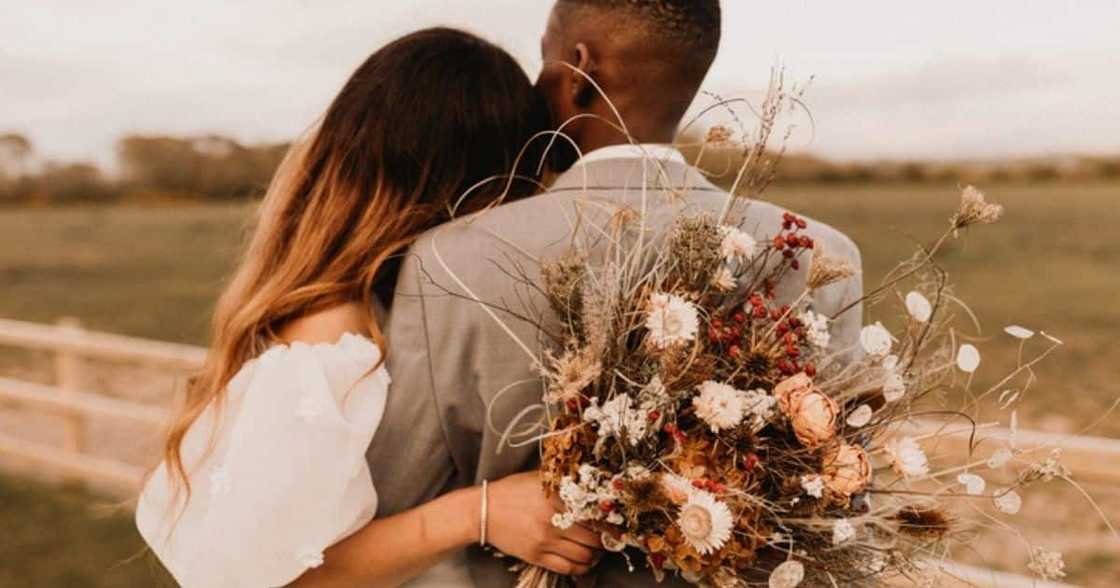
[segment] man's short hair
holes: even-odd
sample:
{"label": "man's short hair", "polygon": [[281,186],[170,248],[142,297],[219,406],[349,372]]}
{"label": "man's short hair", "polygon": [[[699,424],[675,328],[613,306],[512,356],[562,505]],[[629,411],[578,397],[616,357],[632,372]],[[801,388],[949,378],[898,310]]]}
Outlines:
{"label": "man's short hair", "polygon": [[561,8],[575,8],[584,7],[626,13],[634,18],[630,23],[652,37],[677,45],[683,49],[696,52],[694,56],[710,63],[717,53],[721,32],[721,10],[719,0],[558,0]]}

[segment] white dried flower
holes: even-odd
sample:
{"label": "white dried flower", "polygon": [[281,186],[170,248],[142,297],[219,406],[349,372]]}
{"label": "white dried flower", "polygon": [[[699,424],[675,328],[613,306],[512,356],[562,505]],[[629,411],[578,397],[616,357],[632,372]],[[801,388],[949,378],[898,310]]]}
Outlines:
{"label": "white dried flower", "polygon": [[564,506],[564,511],[553,516],[551,522],[556,527],[566,529],[577,523],[588,521],[597,521],[604,520],[609,523],[618,524],[624,521],[616,509],[606,513],[601,508],[602,503],[612,503],[618,500],[618,492],[615,487],[615,480],[618,476],[611,477],[605,472],[585,463],[578,468],[578,479],[571,476],[565,476],[560,480],[558,496]]}
{"label": "white dried flower", "polygon": [[824,350],[829,346],[831,339],[829,328],[829,320],[827,316],[809,310],[800,313],[798,318],[805,326],[805,336],[811,346],[819,350]]}
{"label": "white dried flower", "polygon": [[887,355],[882,362],[882,368],[886,373],[883,383],[883,395],[886,402],[894,402],[902,398],[906,392],[906,385],[902,374],[898,373],[898,364],[899,360],[896,355]]}
{"label": "white dried flower", "polygon": [[626,547],[626,543],[620,539],[616,539],[612,534],[604,531],[600,536],[600,540],[604,550],[614,553],[622,552]]}
{"label": "white dried flower", "polygon": [[933,310],[930,301],[923,295],[916,291],[909,292],[905,299],[905,304],[908,312],[914,320],[921,323],[925,323],[929,321],[932,315]]}
{"label": "white dried flower", "polygon": [[801,584],[805,576],[804,566],[801,562],[794,560],[789,560],[777,566],[772,572],[769,577],[768,584],[768,588],[795,588]]}
{"label": "white dried flower", "polygon": [[1058,580],[1066,576],[1064,569],[1065,565],[1061,552],[1044,549],[1046,548],[1036,547],[1031,554],[1031,559],[1028,568],[1044,580]]}
{"label": "white dried flower", "polygon": [[969,373],[974,373],[978,368],[981,362],[981,357],[977,348],[970,344],[964,344],[959,349],[957,357],[957,367],[962,371]]}
{"label": "white dried flower", "polygon": [[1034,465],[1028,470],[1027,475],[1030,479],[1041,479],[1045,481],[1051,481],[1055,478],[1060,478],[1070,476],[1070,470],[1060,463],[1064,451],[1060,448],[1055,448],[1045,460]]}
{"label": "white dried flower", "polygon": [[996,493],[993,499],[996,509],[1003,513],[1012,515],[1016,514],[1020,511],[1022,504],[1021,496],[1017,492],[1012,489],[1007,489]]}
{"label": "white dried flower", "polygon": [[777,411],[778,400],[773,396],[762,389],[750,390],[743,393],[744,413],[750,416],[751,424],[754,429],[759,430],[774,417]]}
{"label": "white dried flower", "polygon": [[714,433],[724,430],[735,428],[742,422],[746,408],[744,393],[728,385],[712,381],[706,381],[699,386],[699,395],[692,400],[697,416],[707,424]]}
{"label": "white dried flower", "polygon": [[823,478],[818,475],[805,475],[800,478],[801,486],[805,493],[815,498],[820,498],[823,496],[824,482]]}
{"label": "white dried flower", "polygon": [[1017,325],[1012,325],[1005,327],[1004,331],[1009,335],[1016,338],[1025,340],[1034,336],[1034,331]]}
{"label": "white dried flower", "polygon": [[700,554],[706,555],[718,550],[730,539],[735,520],[728,506],[709,493],[697,490],[690,493],[688,500],[681,509],[677,519],[677,525],[686,541]]}
{"label": "white dried flower", "polygon": [[576,398],[601,375],[602,369],[601,361],[594,356],[590,348],[585,348],[580,350],[570,349],[558,357],[546,356],[551,366],[545,372],[545,377],[548,384],[548,400],[552,402],[563,402]]}
{"label": "white dried flower", "polygon": [[897,473],[907,477],[920,477],[928,474],[928,459],[924,451],[912,437],[905,436],[887,445],[886,449],[890,459],[892,467]]}
{"label": "white dried flower", "polygon": [[886,402],[894,402],[900,399],[905,395],[906,391],[905,381],[900,374],[892,372],[888,374],[884,381],[883,388],[883,395]]}
{"label": "white dried flower", "polygon": [[893,339],[889,331],[883,326],[881,322],[876,322],[875,324],[866,326],[861,330],[860,337],[860,343],[864,350],[870,355],[874,357],[883,357],[888,355],[893,345]]}
{"label": "white dried flower", "polygon": [[696,307],[692,304],[679,296],[665,293],[655,293],[650,298],[650,306],[645,325],[649,332],[651,342],[657,347],[664,349],[677,344],[691,341],[695,338],[699,328],[699,319]]}
{"label": "white dried flower", "polygon": [[832,541],[833,545],[840,545],[852,539],[856,534],[856,529],[846,518],[836,519],[833,525],[832,536]]}
{"label": "white dried flower", "polygon": [[671,502],[675,504],[684,504],[695,489],[687,479],[676,475],[663,473],[659,477],[660,484],[662,489]]}
{"label": "white dried flower", "polygon": [[598,424],[598,432],[601,437],[614,437],[623,438],[623,433],[631,445],[638,445],[647,432],[648,418],[648,412],[640,408],[634,407],[632,398],[626,394],[620,393],[599,407],[597,398],[592,398],[591,403],[584,411],[582,419],[586,422],[592,422]]}
{"label": "white dried flower", "polygon": [[987,462],[988,467],[992,469],[999,469],[1006,465],[1013,458],[1013,454],[1008,448],[1001,448],[993,453]]}
{"label": "white dried flower", "polygon": [[967,494],[972,495],[979,495],[984,492],[986,485],[986,481],[979,475],[968,473],[960,473],[957,478],[958,482],[964,486]]}
{"label": "white dried flower", "polygon": [[670,397],[668,391],[659,375],[655,375],[650,380],[642,389],[640,393],[640,399],[645,403],[649,403],[655,405],[661,405],[669,401]]}
{"label": "white dried flower", "polygon": [[859,428],[868,424],[873,414],[872,408],[868,404],[863,404],[859,406],[848,415],[846,422],[850,427]]}
{"label": "white dried flower", "polygon": [[721,231],[722,238],[721,245],[721,254],[724,260],[730,262],[740,262],[748,260],[754,256],[757,244],[756,240],[749,234],[735,227],[729,226],[722,226]]}
{"label": "white dried flower", "polygon": [[984,193],[970,185],[964,188],[961,195],[961,202],[958,211],[951,221],[954,228],[959,229],[975,224],[989,224],[997,222],[1002,216],[1004,210],[1001,205],[987,202]]}
{"label": "white dried flower", "polygon": [[557,513],[552,516],[550,521],[553,526],[561,530],[566,530],[572,527],[576,522],[574,514],[570,512],[565,512],[563,513]]}
{"label": "white dried flower", "polygon": [[866,561],[866,567],[867,571],[876,574],[885,570],[889,562],[886,556],[879,552],[874,552],[870,559]]}
{"label": "white dried flower", "polygon": [[713,287],[722,292],[729,292],[735,289],[737,285],[734,274],[729,267],[723,266],[716,273],[713,277],[711,282]]}

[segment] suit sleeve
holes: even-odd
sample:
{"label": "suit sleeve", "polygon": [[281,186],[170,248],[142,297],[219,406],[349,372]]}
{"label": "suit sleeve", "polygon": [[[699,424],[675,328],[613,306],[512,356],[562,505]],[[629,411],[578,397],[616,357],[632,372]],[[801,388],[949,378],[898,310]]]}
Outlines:
{"label": "suit sleeve", "polygon": [[409,255],[402,265],[386,329],[387,347],[387,367],[393,378],[382,423],[367,451],[366,457],[374,483],[380,494],[379,517],[393,515],[433,499],[448,488],[459,469],[452,457],[437,395],[437,385],[428,317],[433,303],[425,281],[424,263],[414,255]]}
{"label": "suit sleeve", "polygon": [[[842,249],[845,255],[856,270],[856,274],[850,278],[839,283],[828,286],[830,304],[826,311],[829,317],[862,298],[864,294],[862,257],[859,248],[848,237],[842,237],[845,245]],[[849,358],[856,358],[860,354],[859,337],[863,322],[863,303],[857,303],[834,319],[832,331],[834,350],[850,350]]]}

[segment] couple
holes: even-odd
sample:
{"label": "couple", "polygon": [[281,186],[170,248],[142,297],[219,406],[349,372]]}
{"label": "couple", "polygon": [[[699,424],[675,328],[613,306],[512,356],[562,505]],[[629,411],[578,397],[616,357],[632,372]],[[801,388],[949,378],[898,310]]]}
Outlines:
{"label": "couple", "polygon": [[[144,487],[136,519],[145,540],[180,583],[187,587],[264,586],[513,586],[512,559],[495,557],[494,551],[563,574],[586,575],[603,587],[643,585],[650,576],[627,573],[625,559],[604,555],[598,534],[577,525],[563,531],[550,523],[556,510],[537,477],[535,445],[502,448],[503,428],[542,397],[538,374],[523,345],[542,340],[536,326],[494,310],[499,306],[548,307],[539,292],[526,290],[514,271],[563,254],[580,212],[621,210],[644,201],[650,218],[679,205],[718,213],[728,198],[669,145],[717,52],[721,24],[718,0],[557,0],[542,41],[543,70],[535,87],[508,53],[467,33],[442,28],[421,31],[396,40],[373,54],[351,77],[308,139],[295,146],[281,166],[262,204],[258,226],[239,269],[215,310],[211,353],[170,433],[164,459]],[[862,296],[856,279],[818,294],[815,305],[830,314]],[[740,225],[749,232],[780,224],[781,208],[753,201]],[[858,264],[858,251],[845,236],[813,222],[815,240]],[[859,313],[849,313],[834,326],[835,347],[851,346],[859,327]],[[805,276],[792,274],[778,292],[788,297],[802,289]],[[556,126],[570,139],[552,141]]]}

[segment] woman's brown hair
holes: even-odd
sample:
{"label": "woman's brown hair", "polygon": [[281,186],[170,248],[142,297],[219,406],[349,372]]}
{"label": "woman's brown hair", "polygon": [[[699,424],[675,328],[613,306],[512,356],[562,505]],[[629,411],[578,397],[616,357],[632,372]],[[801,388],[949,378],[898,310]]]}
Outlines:
{"label": "woman's brown hair", "polygon": [[[189,498],[190,486],[180,452],[181,444],[191,426],[213,402],[220,408],[225,388],[242,365],[279,341],[278,333],[293,320],[347,302],[360,301],[371,337],[384,348],[384,340],[373,313],[374,297],[388,307],[400,255],[419,234],[450,218],[462,194],[471,194],[458,208],[461,213],[489,205],[499,198],[514,198],[530,194],[536,187],[532,179],[516,176],[515,166],[523,147],[549,124],[547,108],[522,69],[505,50],[467,33],[443,27],[416,32],[389,43],[367,59],[351,76],[310,135],[293,146],[274,177],[261,206],[257,224],[241,264],[219,300],[212,321],[210,351],[201,373],[189,384],[185,403],[174,421],[165,445],[165,459],[171,480],[181,480]],[[537,156],[529,155],[521,169],[534,170]]]}

